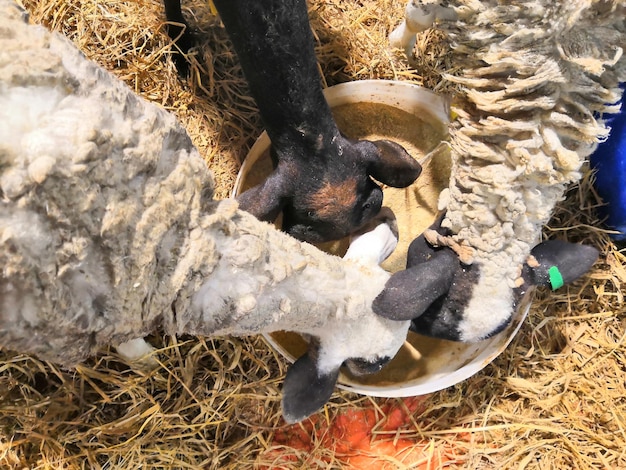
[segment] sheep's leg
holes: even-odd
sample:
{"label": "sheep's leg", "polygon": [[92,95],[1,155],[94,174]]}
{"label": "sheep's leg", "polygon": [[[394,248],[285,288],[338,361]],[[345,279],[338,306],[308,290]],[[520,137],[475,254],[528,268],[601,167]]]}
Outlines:
{"label": "sheep's leg", "polygon": [[411,58],[416,41],[416,34],[424,31],[428,29],[432,26],[436,19],[443,19],[452,20],[456,19],[456,13],[453,9],[443,6],[437,0],[409,0],[405,8],[405,18],[399,26],[390,33],[389,40],[391,46],[403,49],[407,57]]}
{"label": "sheep's leg", "polygon": [[124,342],[116,346],[116,349],[119,355],[129,362],[137,363],[149,366],[155,366],[159,364],[152,355],[156,349],[142,338],[137,338],[132,340]]}
{"label": "sheep's leg", "polygon": [[173,59],[175,62],[177,69],[181,75],[186,75],[188,71],[189,65],[185,57],[193,45],[193,38],[188,24],[182,15],[181,4],[180,0],[163,0],[165,10],[166,18],[168,22],[167,28],[167,32],[169,36],[174,42],[179,52],[174,54]]}
{"label": "sheep's leg", "polygon": [[436,17],[436,4],[424,4],[417,0],[409,0],[405,9],[405,18],[399,26],[389,34],[389,39],[391,46],[404,49],[406,55],[410,58],[416,42],[416,34],[431,27]]}
{"label": "sheep's leg", "polygon": [[250,88],[260,110],[267,132],[275,146],[281,148],[317,148],[328,147],[331,140],[336,138],[339,133],[323,95],[314,52],[314,39],[310,28],[305,0],[269,0],[252,2],[247,0],[216,0],[215,5],[234,45]]}

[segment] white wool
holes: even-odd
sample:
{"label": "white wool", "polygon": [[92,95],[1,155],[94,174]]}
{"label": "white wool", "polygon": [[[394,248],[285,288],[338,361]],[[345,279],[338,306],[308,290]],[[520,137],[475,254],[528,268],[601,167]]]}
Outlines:
{"label": "white wool", "polygon": [[[355,357],[374,361],[383,356],[393,356],[407,335],[408,323],[379,319],[370,306],[390,275],[381,268],[324,254],[314,247],[298,241],[238,209],[236,200],[212,201],[213,178],[182,126],[168,112],[139,98],[129,88],[81,55],[70,41],[39,26],[27,26],[16,4],[0,0],[3,32],[0,36],[0,155],[0,267],[0,345],[68,365],[82,361],[104,345],[120,345],[161,328],[168,334],[241,335],[288,330],[319,336],[324,367]],[[389,246],[387,242],[370,244],[367,259],[377,259]],[[121,348],[134,357],[147,351],[139,340]]]}
{"label": "white wool", "polygon": [[[50,245],[56,242],[55,237],[50,234],[45,225],[43,216],[24,210],[9,210],[6,207],[0,206],[0,242],[5,243],[11,239],[14,249],[28,253],[28,256],[34,259],[43,259]],[[10,269],[7,265],[3,269]]]}
{"label": "white wool", "polygon": [[[303,244],[305,256],[265,260],[261,255],[263,249],[256,237],[241,237],[222,257],[211,275],[210,281],[202,285],[193,298],[192,308],[203,324],[219,335],[229,334],[240,335],[286,330],[316,336],[320,345],[318,365],[322,373],[330,372],[340,366],[346,359],[359,358],[374,362],[382,357],[393,357],[404,341],[410,322],[395,322],[372,314],[370,305],[373,299],[383,288],[390,275],[371,260],[385,258],[395,238],[387,224],[380,224],[374,229],[361,235],[358,250],[353,249],[351,262],[343,262],[340,258],[329,256],[327,264],[319,266],[312,263],[306,254],[315,247]],[[258,262],[267,278],[261,280],[242,268]],[[332,304],[327,296],[320,296],[324,293],[338,292],[347,293],[345,303]],[[215,314],[225,310],[223,291],[236,300],[234,311],[229,310],[227,315]],[[273,312],[271,316],[261,316],[250,314],[254,310]],[[179,330],[194,332],[191,324],[179,324]],[[359,272],[367,272],[368,286],[363,286]],[[321,308],[329,309],[332,313],[321,316],[315,313]],[[236,270],[240,281],[232,284],[232,270]],[[218,246],[227,239],[218,237],[216,241]],[[364,257],[359,259],[357,251]]]}
{"label": "white wool", "polygon": [[[448,32],[454,55],[452,61],[460,73],[446,78],[458,85],[458,118],[450,125],[453,165],[449,188],[440,196],[439,209],[447,211],[443,225],[452,231],[457,242],[474,247],[476,261],[487,264],[503,250],[508,255],[509,265],[486,270],[502,269],[498,274],[510,283],[517,275],[519,269],[569,184],[578,180],[584,160],[608,134],[608,128],[594,116],[603,112],[613,112],[621,94],[617,84],[626,79],[622,50],[626,47],[623,3],[611,1],[600,4],[584,0],[523,3],[512,2],[504,9],[498,1],[456,0],[444,3],[456,12],[457,17],[450,22],[444,17],[437,26]],[[408,1],[407,11],[414,7],[414,2]]]}
{"label": "white wool", "polygon": [[24,296],[17,287],[12,283],[7,283],[0,288],[0,309],[5,312],[4,321],[11,323],[21,320],[25,321],[31,326],[36,326],[39,322],[38,313],[38,309],[36,304],[31,296]]}
{"label": "white wool", "polygon": [[473,342],[483,339],[486,332],[494,331],[511,317],[511,307],[513,303],[513,295],[512,290],[502,285],[502,279],[499,283],[497,279],[490,278],[488,279],[482,279],[475,287],[472,292],[472,296],[464,312],[463,320],[459,323],[458,328],[461,341]]}
{"label": "white wool", "polygon": [[[21,138],[37,129],[32,127],[34,123],[40,122],[52,114],[66,93],[61,86],[49,88],[43,88],[30,86],[19,86],[9,87],[5,84],[0,84],[0,94],[5,105],[0,110],[0,122],[12,122],[11,126],[0,126],[0,141],[5,148],[16,148],[16,144],[23,145]],[[37,155],[41,150],[48,151],[55,149],[45,145],[42,149],[33,149],[23,146],[30,159],[34,150]],[[18,114],[15,110],[21,110]]]}
{"label": "white wool", "polygon": [[[510,316],[513,303],[513,289],[523,264],[540,237],[542,228],[549,220],[556,204],[563,199],[568,186],[581,178],[581,169],[597,144],[607,138],[609,130],[597,116],[618,111],[616,104],[623,95],[618,83],[626,81],[626,63],[623,52],[626,47],[626,4],[619,0],[596,2],[585,0],[538,0],[533,2],[486,0],[452,0],[444,3],[456,12],[456,19],[441,18],[437,25],[447,33],[452,51],[451,62],[456,74],[445,77],[457,87],[455,118],[451,124],[452,171],[448,188],[441,193],[438,208],[447,212],[442,226],[450,230],[455,241],[474,250],[474,263],[480,264],[480,275],[459,326],[463,340],[474,341],[491,332]],[[409,34],[402,34],[406,47],[413,45]],[[415,2],[408,1],[407,15]]]}

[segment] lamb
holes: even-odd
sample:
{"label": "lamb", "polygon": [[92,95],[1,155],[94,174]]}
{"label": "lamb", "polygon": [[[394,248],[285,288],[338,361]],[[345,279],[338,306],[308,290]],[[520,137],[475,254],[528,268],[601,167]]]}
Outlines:
{"label": "lamb", "polygon": [[[239,196],[240,207],[264,221],[274,221],[282,210],[284,231],[301,240],[319,242],[342,238],[369,221],[382,207],[382,191],[372,178],[390,186],[407,187],[419,176],[422,167],[399,145],[390,141],[355,141],[345,138],[339,131],[323,94],[314,51],[314,39],[309,25],[305,0],[275,0],[260,2],[241,0],[215,0],[214,4],[231,39],[272,144],[271,153],[275,170],[264,182]],[[166,15],[170,24],[169,33],[185,53],[192,41],[189,30],[185,27],[179,0],[164,0]]]}
{"label": "lamb", "polygon": [[[411,330],[428,336],[455,341],[471,342],[487,338],[504,330],[525,294],[535,286],[549,287],[554,290],[572,282],[586,273],[597,260],[599,252],[595,247],[570,243],[559,240],[548,240],[534,246],[521,268],[518,284],[510,290],[511,302],[502,304],[501,292],[508,294],[509,290],[501,286],[498,292],[484,280],[485,273],[484,262],[461,262],[457,252],[451,247],[439,244],[449,242],[450,238],[442,237],[440,233],[451,234],[446,230],[441,228],[442,217],[432,227],[417,238],[409,246],[406,269],[393,274],[382,292],[374,299],[373,309],[385,317],[401,321],[411,320]],[[507,310],[490,310],[493,308],[504,308]]]}
{"label": "lamb", "polygon": [[[618,83],[626,81],[626,69],[623,51],[626,46],[626,4],[615,0],[592,2],[586,0],[515,2],[503,6],[497,1],[456,0],[449,4],[458,20],[441,19],[440,26],[448,33],[455,63],[461,71],[459,76],[445,76],[459,88],[454,111],[458,116],[450,128],[453,164],[449,188],[441,194],[439,205],[446,217],[428,235],[435,245],[453,247],[457,252],[456,260],[451,260],[448,247],[435,256],[446,263],[424,263],[434,254],[434,246],[416,240],[407,271],[395,274],[374,304],[374,310],[386,317],[401,320],[412,318],[414,330],[439,337],[465,341],[476,341],[494,334],[509,322],[519,294],[531,284],[529,275],[539,253],[547,257],[537,263],[545,276],[546,262],[559,262],[569,255],[580,256],[581,271],[587,270],[597,255],[591,250],[550,244],[534,248],[557,202],[563,198],[566,188],[580,179],[582,167],[599,142],[607,137],[609,130],[602,118],[603,114],[618,112],[621,93]],[[569,265],[561,275],[574,277],[582,273]],[[430,4],[439,2],[425,1],[410,4]],[[429,291],[438,280],[440,284],[435,290]],[[428,276],[436,278],[424,283]]]}
{"label": "lamb", "polygon": [[[373,262],[345,260],[324,253],[281,232],[239,209],[235,200],[213,201],[213,178],[183,128],[164,110],[143,100],[107,72],[84,58],[67,39],[42,27],[27,25],[24,12],[10,0],[0,0],[3,28],[0,37],[0,158],[0,346],[69,366],[77,364],[107,345],[122,345],[160,329],[171,335],[248,335],[287,329],[311,336],[311,350],[290,368],[284,383],[283,412],[288,423],[300,420],[322,407],[332,392],[342,363],[357,373],[376,370],[397,353],[406,336],[410,322],[390,321],[372,313],[371,304],[376,292],[381,291],[389,275]],[[373,257],[383,256],[395,243],[387,237]],[[390,218],[381,221],[393,226]]]}

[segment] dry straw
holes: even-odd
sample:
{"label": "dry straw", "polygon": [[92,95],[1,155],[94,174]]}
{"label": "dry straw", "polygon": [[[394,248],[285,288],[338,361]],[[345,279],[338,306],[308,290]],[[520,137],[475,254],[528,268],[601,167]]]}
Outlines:
{"label": "dry straw", "polygon": [[[590,276],[556,293],[540,292],[527,321],[507,351],[480,373],[458,385],[420,400],[372,399],[338,391],[315,420],[285,429],[279,410],[280,387],[286,364],[259,339],[149,338],[159,349],[160,367],[150,372],[133,370],[110,351],[71,371],[29,357],[5,351],[0,356],[0,467],[20,469],[251,468],[364,468],[365,456],[346,445],[355,435],[332,433],[329,424],[352,419],[360,412],[371,420],[367,444],[389,444],[375,468],[617,469],[626,467],[626,306],[623,293],[626,282],[626,255],[612,244],[595,215],[598,203],[588,174],[557,210],[545,233],[549,236],[590,243],[602,249],[602,256]],[[191,57],[194,64],[190,80],[179,80],[172,65],[159,0],[24,0],[33,19],[67,35],[87,56],[115,73],[138,93],[176,113],[216,176],[218,198],[228,195],[243,157],[261,128],[258,115],[224,31],[204,1],[182,2],[202,44]],[[450,68],[441,34],[429,32],[419,37],[412,67],[405,65],[399,53],[388,49],[386,37],[401,18],[405,0],[335,0],[311,2],[310,9],[320,66],[327,85],[356,79],[387,78],[412,81],[445,92],[439,73]],[[391,431],[388,424],[399,411],[409,417]]]}

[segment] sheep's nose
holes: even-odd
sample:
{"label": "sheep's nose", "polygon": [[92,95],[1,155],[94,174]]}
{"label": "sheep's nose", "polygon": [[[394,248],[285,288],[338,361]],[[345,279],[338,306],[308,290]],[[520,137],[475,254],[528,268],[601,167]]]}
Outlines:
{"label": "sheep's nose", "polygon": [[348,359],[343,363],[353,375],[360,376],[372,374],[381,370],[392,358],[388,356],[384,356],[373,360],[369,360],[361,358],[354,358]]}

